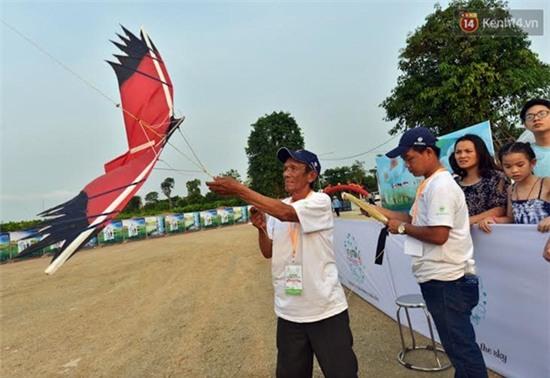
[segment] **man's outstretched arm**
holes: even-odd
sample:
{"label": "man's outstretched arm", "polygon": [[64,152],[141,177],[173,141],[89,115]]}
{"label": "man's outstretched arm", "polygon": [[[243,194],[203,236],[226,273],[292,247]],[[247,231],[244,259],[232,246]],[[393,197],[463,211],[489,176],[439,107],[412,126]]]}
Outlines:
{"label": "man's outstretched arm", "polygon": [[263,212],[268,214],[282,221],[289,222],[299,222],[299,220],[295,210],[292,206],[286,204],[277,199],[271,198],[254,191],[231,177],[215,177],[214,181],[205,183],[212,191],[225,196],[236,196]]}

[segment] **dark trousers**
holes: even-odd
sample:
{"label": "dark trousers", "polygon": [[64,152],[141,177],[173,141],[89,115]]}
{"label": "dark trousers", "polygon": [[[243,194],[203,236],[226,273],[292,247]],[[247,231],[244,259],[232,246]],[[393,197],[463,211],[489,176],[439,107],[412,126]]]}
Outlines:
{"label": "dark trousers", "polygon": [[334,208],[334,210],[338,218],[340,215],[340,208]]}
{"label": "dark trousers", "polygon": [[432,316],[442,344],[455,370],[455,377],[461,378],[487,377],[487,371],[482,354],[475,340],[475,333],[470,319],[471,311],[477,304],[479,299],[478,278],[473,275],[467,275],[457,280],[451,281],[443,281],[433,280],[420,284],[422,293],[428,310]]}
{"label": "dark trousers", "polygon": [[325,377],[330,378],[336,377],[347,378],[357,377],[358,367],[357,360],[352,348],[353,339],[349,324],[348,310],[339,314],[320,321],[309,323],[297,323],[278,318],[277,329],[277,347],[278,351],[276,377],[281,378],[308,378],[312,376],[313,362],[313,355],[315,355]]}

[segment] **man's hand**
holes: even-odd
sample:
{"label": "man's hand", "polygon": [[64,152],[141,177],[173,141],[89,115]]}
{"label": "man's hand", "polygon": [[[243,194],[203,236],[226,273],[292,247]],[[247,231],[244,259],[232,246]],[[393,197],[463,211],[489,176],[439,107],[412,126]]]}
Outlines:
{"label": "man's hand", "polygon": [[220,195],[225,196],[237,196],[240,192],[245,186],[232,177],[214,177],[214,181],[206,182],[206,184],[210,190]]}
{"label": "man's hand", "polygon": [[261,211],[254,207],[253,206],[250,210],[251,218],[250,218],[253,225],[260,230],[266,231],[266,218],[265,213]]}
{"label": "man's hand", "polygon": [[400,224],[405,223],[407,223],[401,220],[397,219],[389,219],[387,224],[388,230],[390,233],[394,234],[398,234],[398,228]]}

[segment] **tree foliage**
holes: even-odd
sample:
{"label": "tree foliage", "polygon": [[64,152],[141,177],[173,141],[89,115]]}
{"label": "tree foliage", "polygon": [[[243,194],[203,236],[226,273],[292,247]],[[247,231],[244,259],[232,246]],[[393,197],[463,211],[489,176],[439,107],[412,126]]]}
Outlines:
{"label": "tree foliage", "polygon": [[6,232],[17,231],[39,227],[43,222],[43,220],[37,219],[39,220],[21,221],[13,221],[2,223],[0,223],[0,232]]}
{"label": "tree foliage", "polygon": [[505,2],[498,0],[472,0],[468,1],[452,1],[446,9],[436,6],[435,12],[427,16],[425,23],[407,38],[407,46],[400,52],[399,68],[402,72],[390,96],[380,104],[386,111],[386,121],[398,121],[389,133],[394,134],[416,126],[424,126],[441,135],[486,120],[491,121],[494,136],[498,144],[505,140],[516,136],[520,132],[514,126],[519,123],[519,111],[526,100],[535,97],[550,98],[550,66],[540,61],[537,55],[529,49],[530,43],[525,32],[515,26],[497,31],[480,26],[476,32],[469,34],[459,30],[459,14],[461,10],[478,12],[478,17],[490,16],[501,19],[509,14]]}
{"label": "tree foliage", "polygon": [[159,201],[159,193],[154,191],[153,191],[146,194],[145,199],[146,204],[153,204]]}
{"label": "tree foliage", "polygon": [[142,198],[139,196],[133,196],[128,203],[124,210],[124,211],[129,212],[134,212],[139,210],[142,206]]}
{"label": "tree foliage", "polygon": [[202,182],[198,179],[194,179],[186,182],[187,194],[187,195],[186,199],[188,204],[201,203],[204,201],[204,197],[202,196],[200,187]]}
{"label": "tree foliage", "polygon": [[324,186],[330,185],[334,185],[352,183],[363,185],[366,180],[366,172],[364,168],[363,162],[357,160],[350,166],[344,166],[326,169],[322,175],[322,181]]}
{"label": "tree foliage", "polygon": [[252,126],[252,130],[249,136],[247,146],[245,150],[248,158],[248,174],[250,181],[250,187],[254,190],[269,196],[279,198],[286,196],[284,189],[284,182],[282,176],[283,166],[275,156],[279,148],[284,147],[291,149],[300,149],[304,148],[304,141],[301,130],[294,119],[289,113],[281,112],[273,112],[272,114],[261,117]]}
{"label": "tree foliage", "polygon": [[235,169],[230,169],[230,170],[220,173],[219,176],[233,177],[235,179],[240,182],[242,182],[242,180],[239,172]]}
{"label": "tree foliage", "polygon": [[[210,191],[208,191],[204,197],[205,201],[208,202],[221,201],[225,199],[229,200],[238,199],[238,197],[233,197],[221,196],[214,192]],[[242,180],[239,172],[235,169],[231,169],[227,171],[221,173],[217,176],[226,177],[231,177],[235,179],[240,182],[242,182]]]}
{"label": "tree foliage", "polygon": [[344,166],[326,169],[322,175],[321,179],[321,183],[323,187],[330,185],[346,184],[351,183],[359,184],[365,188],[370,192],[377,190],[376,170],[370,170],[367,172],[364,167],[364,162],[356,160],[351,166]]}
{"label": "tree foliage", "polygon": [[161,189],[163,193],[167,198],[169,203],[169,206],[172,207],[172,201],[171,196],[170,196],[175,184],[174,178],[168,177],[161,183]]}

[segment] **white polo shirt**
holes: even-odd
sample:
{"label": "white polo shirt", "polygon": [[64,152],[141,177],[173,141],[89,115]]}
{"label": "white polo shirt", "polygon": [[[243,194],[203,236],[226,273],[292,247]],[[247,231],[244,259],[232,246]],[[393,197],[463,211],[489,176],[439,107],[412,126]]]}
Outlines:
{"label": "white polo shirt", "polygon": [[[333,246],[333,219],[330,197],[323,193],[311,192],[307,198],[293,202],[288,197],[282,201],[294,207],[300,223],[282,222],[268,215],[267,224],[268,235],[272,240],[272,279],[275,293],[274,308],[277,316],[290,321],[302,323],[319,321],[340,313],[348,308],[347,303],[343,289],[339,281]],[[298,227],[298,239],[295,257],[295,264],[302,264],[303,286],[303,293],[297,296],[285,294],[285,266],[292,263],[292,244],[290,234],[290,227]]]}
{"label": "white polo shirt", "polygon": [[466,263],[473,258],[473,245],[471,237],[468,211],[463,191],[458,185],[448,171],[440,171],[430,177],[424,190],[413,206],[417,206],[416,216],[412,224],[418,226],[445,226],[450,227],[449,239],[442,245],[422,242],[422,257],[412,257],[412,270],[419,284],[430,280],[452,281],[461,277],[465,274]]}

